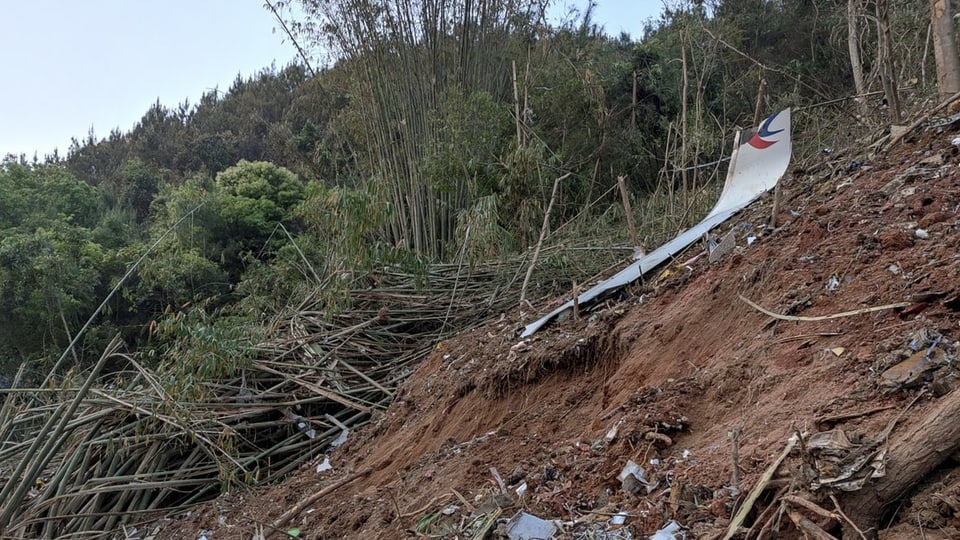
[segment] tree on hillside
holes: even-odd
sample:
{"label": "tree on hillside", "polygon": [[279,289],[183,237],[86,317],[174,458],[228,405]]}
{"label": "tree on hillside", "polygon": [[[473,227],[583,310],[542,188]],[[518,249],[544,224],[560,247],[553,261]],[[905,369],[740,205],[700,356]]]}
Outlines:
{"label": "tree on hillside", "polygon": [[951,4],[950,0],[931,0],[931,17],[933,40],[936,63],[938,90],[942,98],[946,98],[960,91],[960,58],[958,54],[953,24]]}
{"label": "tree on hillside", "polygon": [[[98,230],[103,208],[96,189],[78,180],[58,164],[26,166],[6,161],[0,167],[0,364],[4,358],[17,363],[60,352],[86,317],[93,311],[113,267],[106,249],[97,241],[102,232]],[[0,371],[10,369],[9,365],[0,365]]]}
{"label": "tree on hillside", "polygon": [[[229,301],[222,296],[238,283],[247,266],[257,261],[270,261],[282,235],[274,234],[279,224],[286,223],[287,229],[293,229],[293,211],[305,197],[305,187],[298,177],[286,169],[266,162],[241,162],[220,173],[215,180],[202,176],[194,176],[179,186],[163,185],[151,209],[153,235],[158,236],[190,212],[191,218],[179,225],[167,241],[148,257],[139,274],[139,279],[126,288],[126,296],[141,310],[149,314],[161,312],[168,307],[207,300],[217,307]],[[135,246],[134,251],[140,251],[144,246]]]}
{"label": "tree on hillside", "polygon": [[216,181],[221,196],[219,212],[228,230],[228,236],[235,239],[244,239],[252,248],[265,239],[279,223],[289,218],[289,211],[305,198],[305,186],[293,173],[286,169],[267,162],[248,162],[242,159],[237,165],[217,174]]}

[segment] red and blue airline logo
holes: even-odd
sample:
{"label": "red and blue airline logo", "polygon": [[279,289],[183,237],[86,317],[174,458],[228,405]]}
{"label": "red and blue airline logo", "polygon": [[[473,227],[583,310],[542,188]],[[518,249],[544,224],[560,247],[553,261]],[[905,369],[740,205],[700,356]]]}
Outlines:
{"label": "red and blue airline logo", "polygon": [[780,113],[778,112],[767,118],[761,125],[758,131],[749,139],[748,144],[760,150],[766,149],[779,141],[767,139],[783,131],[783,129],[772,131],[769,128],[770,125]]}

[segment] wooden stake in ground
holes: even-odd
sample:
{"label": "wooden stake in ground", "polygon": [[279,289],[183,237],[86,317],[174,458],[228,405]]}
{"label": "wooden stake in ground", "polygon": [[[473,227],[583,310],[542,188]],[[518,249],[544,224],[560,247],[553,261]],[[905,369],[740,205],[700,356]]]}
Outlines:
{"label": "wooden stake in ground", "polygon": [[617,181],[620,192],[625,213],[629,232],[632,244],[635,249],[641,247],[635,225],[633,221],[633,215],[628,193],[625,184],[625,176],[618,176]]}
{"label": "wooden stake in ground", "polygon": [[580,290],[578,285],[576,281],[574,281],[572,290],[573,314],[574,320],[580,320],[579,300]]}
{"label": "wooden stake in ground", "polygon": [[[758,126],[760,122],[766,85],[766,81],[761,74],[754,114],[753,122],[753,126]],[[774,189],[773,202],[770,220],[768,224],[771,229],[777,227],[777,217],[780,207],[781,195],[781,183],[777,182]]]}
{"label": "wooden stake in ground", "polygon": [[729,434],[732,441],[732,468],[731,487],[736,490],[735,495],[739,493],[740,476],[741,472],[739,465],[739,444],[742,432],[740,427],[735,427]]}
{"label": "wooden stake in ground", "polygon": [[762,73],[761,76],[755,108],[753,122],[753,126],[758,126],[762,112],[762,107],[766,84],[766,80],[762,77]]}

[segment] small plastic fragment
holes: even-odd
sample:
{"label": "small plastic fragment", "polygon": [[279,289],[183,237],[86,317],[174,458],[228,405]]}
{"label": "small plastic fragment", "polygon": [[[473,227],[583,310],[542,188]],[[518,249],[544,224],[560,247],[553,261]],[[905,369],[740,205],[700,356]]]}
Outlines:
{"label": "small plastic fragment", "polygon": [[627,516],[628,518],[628,512],[622,511],[614,515],[609,521],[610,525],[621,525],[625,523]]}
{"label": "small plastic fragment", "polygon": [[650,538],[650,540],[676,540],[684,538],[684,535],[679,524],[675,520],[671,520],[662,528],[654,533]]}

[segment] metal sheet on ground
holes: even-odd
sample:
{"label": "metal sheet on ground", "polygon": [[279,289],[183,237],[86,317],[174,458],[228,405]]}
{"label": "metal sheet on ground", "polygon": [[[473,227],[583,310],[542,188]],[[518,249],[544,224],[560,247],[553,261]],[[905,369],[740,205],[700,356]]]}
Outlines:
{"label": "metal sheet on ground", "polygon": [[[764,120],[758,128],[737,135],[735,146],[722,193],[712,210],[701,222],[639,259],[610,278],[583,292],[577,299],[579,306],[585,306],[633,282],[674,255],[774,187],[786,171],[792,152],[790,133],[790,108],[772,115]],[[524,328],[520,337],[528,337],[550,322],[560,314],[571,309],[575,303],[571,300]]]}

